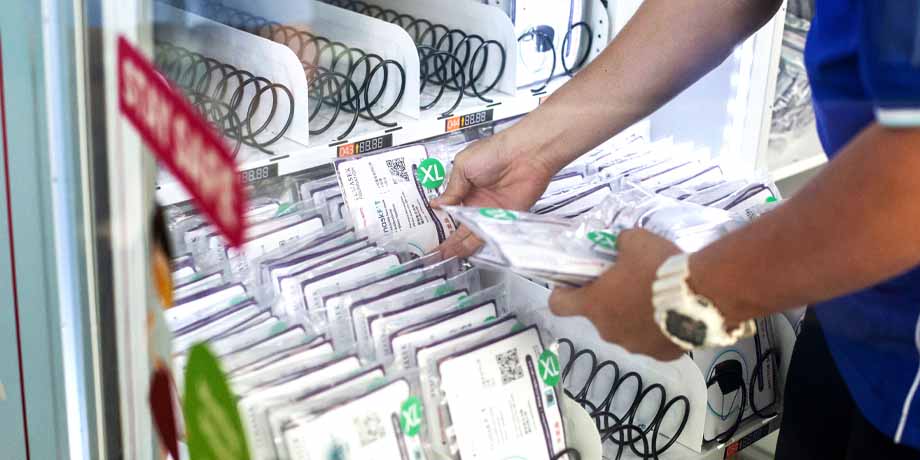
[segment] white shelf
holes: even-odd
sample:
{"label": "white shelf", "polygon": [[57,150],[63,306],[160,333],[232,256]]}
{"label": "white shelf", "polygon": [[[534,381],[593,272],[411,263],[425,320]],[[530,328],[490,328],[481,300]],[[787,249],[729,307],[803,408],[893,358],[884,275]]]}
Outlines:
{"label": "white shelf", "polygon": [[[476,98],[465,96],[463,101],[450,117],[445,118],[440,115],[452,105],[456,93],[446,92],[437,106],[424,112],[421,119],[415,120],[405,116],[393,116],[386,118],[397,123],[395,127],[385,128],[372,121],[360,119],[351,134],[345,139],[338,141],[337,137],[351,121],[351,117],[340,120],[324,134],[311,137],[311,145],[272,156],[262,154],[238,164],[241,172],[271,166],[272,172],[271,177],[291,175],[327,164],[337,158],[339,148],[379,137],[390,137],[392,146],[406,145],[455,131],[447,126],[448,120],[456,121],[461,117],[485,111],[491,111],[493,122],[526,114],[538,106],[542,98],[563,84],[568,78],[558,78],[543,92],[536,94],[525,88],[519,90],[516,96],[499,93],[485,95],[495,102],[487,103]],[[159,204],[165,206],[183,202],[190,199],[181,184],[161,175],[162,181],[157,185],[156,197]],[[477,123],[463,127],[470,127],[486,123]]]}
{"label": "white shelf", "polygon": [[799,130],[799,135],[790,142],[781,150],[771,146],[768,151],[767,167],[771,177],[774,181],[779,181],[813,169],[824,164],[828,160],[817,134],[816,125],[813,123]]}

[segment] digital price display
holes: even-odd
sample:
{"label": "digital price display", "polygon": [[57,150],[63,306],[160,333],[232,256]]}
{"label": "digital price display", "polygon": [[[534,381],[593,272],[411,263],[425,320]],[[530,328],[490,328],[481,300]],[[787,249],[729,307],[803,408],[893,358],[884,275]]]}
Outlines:
{"label": "digital price display", "polygon": [[393,146],[393,138],[392,134],[385,134],[385,135],[353,143],[345,144],[338,146],[337,153],[338,158],[345,157],[368,153],[388,148]]}
{"label": "digital price display", "polygon": [[445,120],[445,132],[452,132],[461,129],[489,122],[493,121],[494,113],[494,109],[485,110],[461,116],[452,117]]}
{"label": "digital price display", "polygon": [[240,172],[241,180],[244,185],[279,176],[278,175],[278,163],[274,163],[269,165],[259,167],[246,170]]}

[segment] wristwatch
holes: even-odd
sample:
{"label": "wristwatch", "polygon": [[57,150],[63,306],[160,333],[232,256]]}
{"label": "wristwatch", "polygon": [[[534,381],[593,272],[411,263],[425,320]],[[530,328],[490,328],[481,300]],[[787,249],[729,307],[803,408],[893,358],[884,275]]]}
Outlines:
{"label": "wristwatch", "polygon": [[680,254],[671,257],[665,261],[657,271],[657,278],[652,287],[653,292],[652,301],[654,308],[654,319],[664,334],[677,345],[688,351],[699,348],[726,346],[734,344],[740,339],[752,336],[756,331],[756,326],[753,320],[745,321],[733,331],[727,331],[724,317],[710,300],[692,291],[687,282],[689,275],[689,254]]}

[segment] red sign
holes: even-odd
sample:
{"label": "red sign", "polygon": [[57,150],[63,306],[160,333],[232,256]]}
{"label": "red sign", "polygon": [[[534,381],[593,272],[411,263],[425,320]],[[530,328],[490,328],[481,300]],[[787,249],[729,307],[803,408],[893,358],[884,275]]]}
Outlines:
{"label": "red sign", "polygon": [[119,108],[121,112],[136,128],[144,142],[156,157],[186,189],[199,209],[222,234],[231,246],[237,247],[244,243],[246,196],[233,156],[218,134],[165,78],[160,75],[144,56],[121,36],[118,43]]}

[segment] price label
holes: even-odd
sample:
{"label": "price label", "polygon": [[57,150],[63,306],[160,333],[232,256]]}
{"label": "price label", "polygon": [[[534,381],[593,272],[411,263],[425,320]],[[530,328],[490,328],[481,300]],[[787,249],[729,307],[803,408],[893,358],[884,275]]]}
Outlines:
{"label": "price label", "polygon": [[264,166],[245,170],[240,173],[241,181],[244,185],[249,184],[263,180],[276,177],[278,176],[278,163],[274,163]]}
{"label": "price label", "polygon": [[494,108],[460,116],[452,117],[445,120],[445,132],[451,132],[477,125],[493,121],[494,115]]}
{"label": "price label", "polygon": [[385,135],[353,143],[345,144],[338,147],[337,156],[341,158],[368,153],[388,148],[393,146],[393,138],[392,134],[385,134]]}

